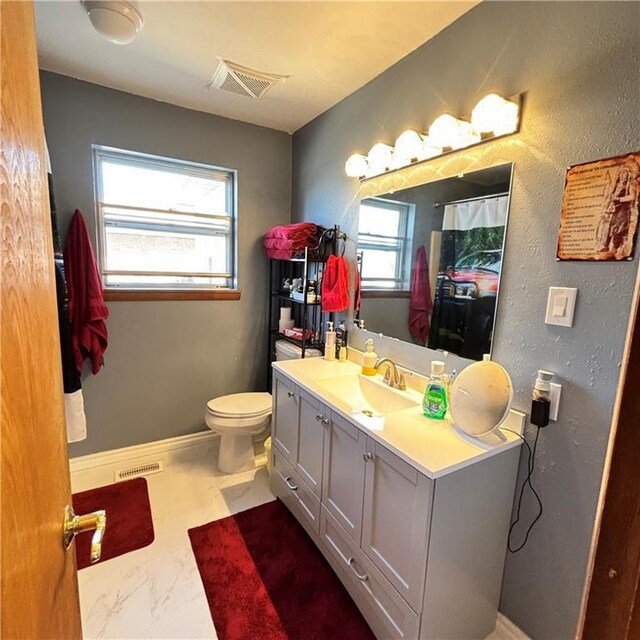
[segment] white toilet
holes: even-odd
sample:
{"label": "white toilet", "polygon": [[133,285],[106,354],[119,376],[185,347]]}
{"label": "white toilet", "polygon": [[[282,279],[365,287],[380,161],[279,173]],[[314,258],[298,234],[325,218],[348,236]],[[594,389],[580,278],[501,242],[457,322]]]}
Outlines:
{"label": "white toilet", "polygon": [[213,431],[221,436],[218,463],[219,470],[226,473],[232,473],[250,469],[255,467],[255,462],[253,441],[254,437],[264,434],[270,425],[272,409],[271,394],[264,392],[252,392],[227,395],[212,399],[207,403],[206,424]]}

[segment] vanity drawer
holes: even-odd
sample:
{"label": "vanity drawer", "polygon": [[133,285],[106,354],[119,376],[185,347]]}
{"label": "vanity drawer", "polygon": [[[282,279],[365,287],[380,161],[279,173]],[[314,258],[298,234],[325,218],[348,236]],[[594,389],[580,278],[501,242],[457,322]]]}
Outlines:
{"label": "vanity drawer", "polygon": [[355,544],[324,506],[321,511],[320,534],[320,542],[334,569],[345,585],[378,639],[391,638],[402,638],[413,639],[418,637],[419,629],[419,617],[382,574]]}
{"label": "vanity drawer", "polygon": [[320,501],[288,463],[278,448],[274,447],[272,451],[272,475],[271,484],[273,492],[280,498],[298,520],[307,530],[317,535],[319,531],[320,509]]}

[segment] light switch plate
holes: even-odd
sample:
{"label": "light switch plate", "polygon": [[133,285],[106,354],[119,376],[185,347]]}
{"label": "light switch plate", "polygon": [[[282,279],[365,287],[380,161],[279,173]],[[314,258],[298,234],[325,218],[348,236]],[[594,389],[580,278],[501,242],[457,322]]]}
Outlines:
{"label": "light switch plate", "polygon": [[560,287],[550,287],[549,292],[545,320],[546,324],[567,327],[572,327],[577,296],[577,288]]}

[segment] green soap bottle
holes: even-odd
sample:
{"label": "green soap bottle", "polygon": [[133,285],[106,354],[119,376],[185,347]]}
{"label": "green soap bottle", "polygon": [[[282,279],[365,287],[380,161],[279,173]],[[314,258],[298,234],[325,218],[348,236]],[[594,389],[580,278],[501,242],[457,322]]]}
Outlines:
{"label": "green soap bottle", "polygon": [[426,387],[422,405],[424,416],[433,419],[441,420],[445,418],[448,406],[447,397],[447,382],[445,372],[445,363],[441,361],[432,361],[431,366],[431,374]]}

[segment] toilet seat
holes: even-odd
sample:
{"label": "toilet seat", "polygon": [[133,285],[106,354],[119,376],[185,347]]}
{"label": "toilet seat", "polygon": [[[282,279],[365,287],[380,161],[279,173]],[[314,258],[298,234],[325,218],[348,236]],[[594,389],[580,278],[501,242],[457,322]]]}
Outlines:
{"label": "toilet seat", "polygon": [[263,418],[271,414],[272,409],[271,400],[271,395],[266,392],[250,392],[233,394],[212,399],[207,404],[207,413],[212,416],[224,419],[238,419],[250,423],[251,419]]}

